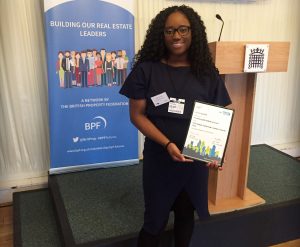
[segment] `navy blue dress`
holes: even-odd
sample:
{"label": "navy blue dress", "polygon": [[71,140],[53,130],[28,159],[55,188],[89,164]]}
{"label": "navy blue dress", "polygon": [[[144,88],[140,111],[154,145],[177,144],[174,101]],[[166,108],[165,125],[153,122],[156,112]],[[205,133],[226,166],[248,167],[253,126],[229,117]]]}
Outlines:
{"label": "navy blue dress", "polygon": [[[173,67],[160,62],[145,62],[138,65],[128,76],[123,86],[119,92],[131,99],[146,99],[146,115],[157,128],[181,149],[183,148],[192,112],[194,101],[197,100],[223,106],[229,105],[231,101],[223,81],[217,73],[210,76],[203,75],[200,81],[191,73],[190,67]],[[145,207],[144,222],[143,228],[148,232],[152,234],[157,234],[168,220],[169,213],[176,198],[181,191],[185,190],[188,194],[201,220],[209,216],[208,207],[208,169],[202,161],[196,161],[189,163],[177,162],[173,161],[164,147],[146,137],[145,141],[143,154],[144,158],[143,165],[143,183]],[[184,114],[179,114],[168,112],[168,103],[156,107],[150,98],[164,92],[167,92],[168,97],[185,99]]]}

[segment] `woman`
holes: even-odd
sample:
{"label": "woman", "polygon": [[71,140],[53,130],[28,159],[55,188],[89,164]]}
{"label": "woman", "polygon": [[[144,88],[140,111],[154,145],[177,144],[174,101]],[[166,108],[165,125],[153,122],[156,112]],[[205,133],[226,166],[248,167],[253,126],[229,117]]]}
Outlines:
{"label": "woman", "polygon": [[70,62],[71,66],[71,71],[72,77],[71,75],[72,81],[72,87],[75,86],[76,86],[76,53],[73,49],[73,51],[71,51],[71,58]]}
{"label": "woman", "polygon": [[81,82],[80,67],[79,69],[80,63],[80,52],[76,52],[75,55],[75,69],[76,85],[77,87],[81,87]]}
{"label": "woman", "polygon": [[[170,7],[163,10],[153,19],[147,32],[146,38],[142,47],[135,57],[133,69],[127,78],[120,92],[129,98],[131,122],[146,136],[144,147],[143,178],[143,184],[145,205],[144,224],[138,238],[138,246],[158,246],[159,238],[168,220],[170,210],[174,210],[175,219],[174,223],[175,247],[188,246],[192,235],[194,224],[194,208],[201,220],[209,217],[208,206],[208,167],[217,168],[216,163],[208,163],[193,161],[184,157],[180,151],[183,147],[192,111],[194,100],[225,106],[229,105],[231,101],[224,84],[220,77],[212,61],[207,42],[205,27],[199,15],[191,8],[183,5]],[[168,102],[170,98],[180,99],[185,101],[183,109],[179,103]]]}
{"label": "woman", "polygon": [[103,72],[102,66],[103,62],[102,62],[100,53],[98,52],[96,53],[96,57],[97,59],[95,60],[96,70],[96,82],[98,86],[101,86],[101,76]]}

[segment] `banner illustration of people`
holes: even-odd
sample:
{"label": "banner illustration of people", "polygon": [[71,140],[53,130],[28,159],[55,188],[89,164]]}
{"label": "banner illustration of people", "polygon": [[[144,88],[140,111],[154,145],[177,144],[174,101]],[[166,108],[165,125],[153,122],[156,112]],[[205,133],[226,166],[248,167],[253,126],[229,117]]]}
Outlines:
{"label": "banner illustration of people", "polygon": [[138,135],[136,130],[130,122],[128,114],[128,100],[118,93],[129,71],[134,54],[134,29],[133,0],[126,1],[116,0],[109,1],[101,0],[64,0],[56,1],[44,0],[48,64],[48,80],[50,127],[50,173],[57,173],[97,167],[106,167],[138,163]]}

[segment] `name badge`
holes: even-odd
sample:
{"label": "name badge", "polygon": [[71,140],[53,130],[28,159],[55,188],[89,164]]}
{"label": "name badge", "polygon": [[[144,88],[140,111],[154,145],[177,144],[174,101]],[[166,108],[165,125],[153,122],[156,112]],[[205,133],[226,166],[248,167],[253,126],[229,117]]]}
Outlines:
{"label": "name badge", "polygon": [[164,92],[162,93],[152,97],[151,98],[152,101],[155,106],[156,107],[169,102],[170,100],[167,94],[165,93],[167,92]]}
{"label": "name badge", "polygon": [[168,108],[168,112],[173,113],[179,114],[183,114],[184,113],[185,99],[182,99],[170,98],[169,106]]}

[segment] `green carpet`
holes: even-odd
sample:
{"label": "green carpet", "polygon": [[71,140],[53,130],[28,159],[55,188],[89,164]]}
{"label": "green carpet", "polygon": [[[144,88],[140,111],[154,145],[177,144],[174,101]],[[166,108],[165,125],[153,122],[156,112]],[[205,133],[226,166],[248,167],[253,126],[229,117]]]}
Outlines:
{"label": "green carpet", "polygon": [[[60,222],[69,227],[68,237],[74,238],[74,244],[82,244],[102,239],[112,239],[116,236],[135,236],[140,229],[143,219],[143,197],[141,181],[142,165],[94,170],[51,176],[55,180],[56,188],[59,192],[60,204],[64,206],[65,211],[59,207]],[[264,198],[267,204],[273,204],[300,198],[300,162],[265,145],[251,146],[248,182],[249,188]],[[60,240],[54,217],[54,212],[48,190],[17,193],[16,217],[20,217],[15,223],[19,221],[19,230],[16,235],[25,246],[60,246]],[[169,224],[173,221],[171,216]]]}
{"label": "green carpet", "polygon": [[266,200],[266,204],[271,204],[300,198],[300,161],[282,153],[266,145],[257,145],[251,147],[249,172],[248,179],[248,187]]}
{"label": "green carpet", "polygon": [[143,222],[143,198],[141,178],[142,172],[142,165],[122,167],[106,169],[93,170],[56,176],[57,181],[60,193],[67,212],[67,216],[74,238],[76,244],[88,242],[99,239],[108,239],[129,234],[133,234],[139,231]]}
{"label": "green carpet", "polygon": [[48,189],[44,189],[42,190],[38,190],[23,192],[14,193],[14,246],[31,247],[58,247],[62,246],[59,236],[57,225],[55,218],[52,199],[51,198]]}

